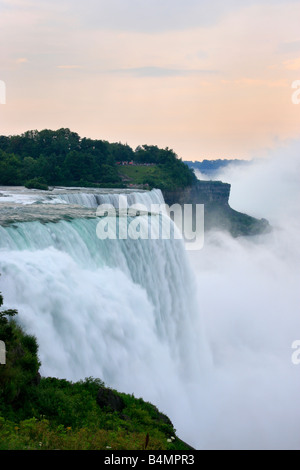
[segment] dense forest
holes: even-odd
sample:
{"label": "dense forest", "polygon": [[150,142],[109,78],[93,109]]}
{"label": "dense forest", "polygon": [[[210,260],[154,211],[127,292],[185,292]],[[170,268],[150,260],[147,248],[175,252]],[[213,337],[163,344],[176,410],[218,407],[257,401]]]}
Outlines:
{"label": "dense forest", "polygon": [[[134,151],[129,145],[120,143],[110,143],[106,141],[87,138],[82,138],[76,133],[67,128],[63,128],[55,131],[46,129],[41,131],[34,130],[28,131],[20,135],[0,136],[0,185],[25,185],[29,187],[39,187],[44,190],[49,186],[85,186],[122,187],[126,186],[120,174],[120,163],[127,161],[133,161],[138,164],[150,163],[157,166],[162,177],[154,182],[162,189],[173,189],[190,185],[195,179],[193,171],[169,148],[161,149],[154,145],[148,145],[138,146]],[[147,179],[147,174],[143,183],[153,188],[153,181]]]}

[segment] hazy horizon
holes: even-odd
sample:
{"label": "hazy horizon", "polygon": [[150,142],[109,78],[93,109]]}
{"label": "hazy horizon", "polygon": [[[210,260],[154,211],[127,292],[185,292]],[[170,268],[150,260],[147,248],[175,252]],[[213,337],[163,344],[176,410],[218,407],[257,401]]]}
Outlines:
{"label": "hazy horizon", "polygon": [[300,106],[292,103],[292,83],[300,79],[300,39],[299,28],[300,0],[248,0],[244,2],[214,0],[209,3],[199,0],[172,0],[140,2],[136,0],[89,0],[85,2],[65,0],[0,0],[0,23],[1,59],[0,80],[6,84],[6,105],[0,105],[0,134],[11,135],[33,130],[68,128],[82,136],[114,142],[120,141],[134,147],[145,144],[172,148],[182,160],[195,160],[225,158],[253,159],[261,157],[283,143],[300,137]]}

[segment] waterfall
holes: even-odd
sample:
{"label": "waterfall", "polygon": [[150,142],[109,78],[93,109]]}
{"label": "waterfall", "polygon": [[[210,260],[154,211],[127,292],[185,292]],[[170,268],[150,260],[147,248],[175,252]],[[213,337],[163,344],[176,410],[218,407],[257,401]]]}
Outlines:
{"label": "waterfall", "polygon": [[[298,396],[300,382],[299,367],[292,362],[292,343],[299,338],[299,268],[300,264],[298,206],[286,216],[287,208],[274,201],[274,211],[284,209],[284,217],[279,213],[279,228],[261,237],[233,239],[225,233],[212,233],[206,238],[203,250],[188,252],[182,239],[114,239],[98,237],[98,225],[103,218],[97,217],[97,205],[142,204],[148,208],[164,202],[160,191],[97,190],[72,188],[56,188],[50,192],[26,190],[22,188],[0,188],[0,287],[5,303],[4,308],[18,309],[17,320],[28,333],[35,335],[38,341],[42,375],[63,378],[74,381],[90,376],[101,379],[109,386],[151,402],[170,417],[179,437],[198,449],[299,449],[299,433],[300,411]],[[126,217],[118,213],[117,218],[129,224],[138,219],[143,227],[160,222],[161,217],[147,212],[137,217]],[[284,159],[284,168],[299,175]],[[265,192],[265,178],[261,190]],[[293,201],[299,201],[298,192]]]}
{"label": "waterfall", "polygon": [[[22,221],[0,227],[0,256],[1,290],[4,296],[5,307],[18,309],[18,320],[25,330],[37,337],[42,365],[41,375],[77,380],[90,376],[101,378],[106,384],[124,392],[136,394],[155,403],[167,412],[170,394],[180,389],[185,381],[191,380],[199,366],[201,345],[193,280],[182,240],[142,239],[102,240],[97,237],[97,225],[100,219],[80,217],[56,222]],[[33,205],[34,211],[61,206],[60,202],[94,208],[103,203],[117,204],[120,197],[127,199],[128,204],[140,203],[150,208],[152,204],[164,203],[160,190],[148,192],[112,193],[86,192],[82,190],[57,193],[52,196],[37,194],[40,204]],[[148,223],[149,217],[143,216],[143,223]],[[18,210],[22,210],[23,198]],[[36,202],[31,196],[30,203]]]}
{"label": "waterfall", "polygon": [[127,203],[128,206],[135,204],[141,204],[151,211],[151,205],[158,204],[164,204],[164,199],[160,189],[154,189],[150,192],[146,191],[136,191],[125,193],[119,193],[109,192],[105,194],[91,192],[93,193],[78,192],[64,193],[59,196],[62,201],[72,204],[82,205],[91,208],[95,208],[102,204],[109,204],[117,208],[123,201],[123,204]]}

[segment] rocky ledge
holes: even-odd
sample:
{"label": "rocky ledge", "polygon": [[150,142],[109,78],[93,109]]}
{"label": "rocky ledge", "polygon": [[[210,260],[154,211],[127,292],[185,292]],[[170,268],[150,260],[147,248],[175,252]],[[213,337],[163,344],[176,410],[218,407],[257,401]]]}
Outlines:
{"label": "rocky ledge", "polygon": [[231,208],[229,204],[229,200],[231,185],[220,181],[206,181],[198,180],[195,184],[186,188],[172,191],[162,191],[166,203],[170,206],[174,204],[190,204],[194,205],[199,204],[204,204],[204,227],[206,232],[213,229],[224,230],[230,233],[233,237],[256,235],[268,232],[272,229],[269,223],[266,219],[258,219],[243,213],[237,211]]}

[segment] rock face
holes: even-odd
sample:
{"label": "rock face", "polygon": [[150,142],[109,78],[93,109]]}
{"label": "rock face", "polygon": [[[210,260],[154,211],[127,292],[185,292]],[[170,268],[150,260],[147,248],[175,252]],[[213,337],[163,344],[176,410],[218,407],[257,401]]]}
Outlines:
{"label": "rock face", "polygon": [[204,228],[206,232],[213,229],[219,229],[227,231],[234,237],[240,236],[257,235],[268,231],[271,229],[267,219],[257,219],[251,216],[236,211],[230,207],[229,200],[231,185],[220,181],[204,181],[198,180],[195,184],[182,190],[168,191],[162,191],[166,203],[170,206],[174,204],[190,204],[194,205],[199,204],[204,204]]}
{"label": "rock face", "polygon": [[100,388],[98,392],[97,399],[97,403],[101,408],[105,408],[109,410],[110,411],[115,411],[120,412],[124,409],[125,405],[123,399],[116,393],[110,389],[106,388]]}
{"label": "rock face", "polygon": [[214,202],[221,204],[228,204],[230,193],[231,186],[230,184],[217,181],[203,181],[199,180],[193,185],[181,190],[181,189],[173,191],[163,191],[163,195],[170,205],[175,203],[184,204],[196,203],[201,204],[206,204]]}

